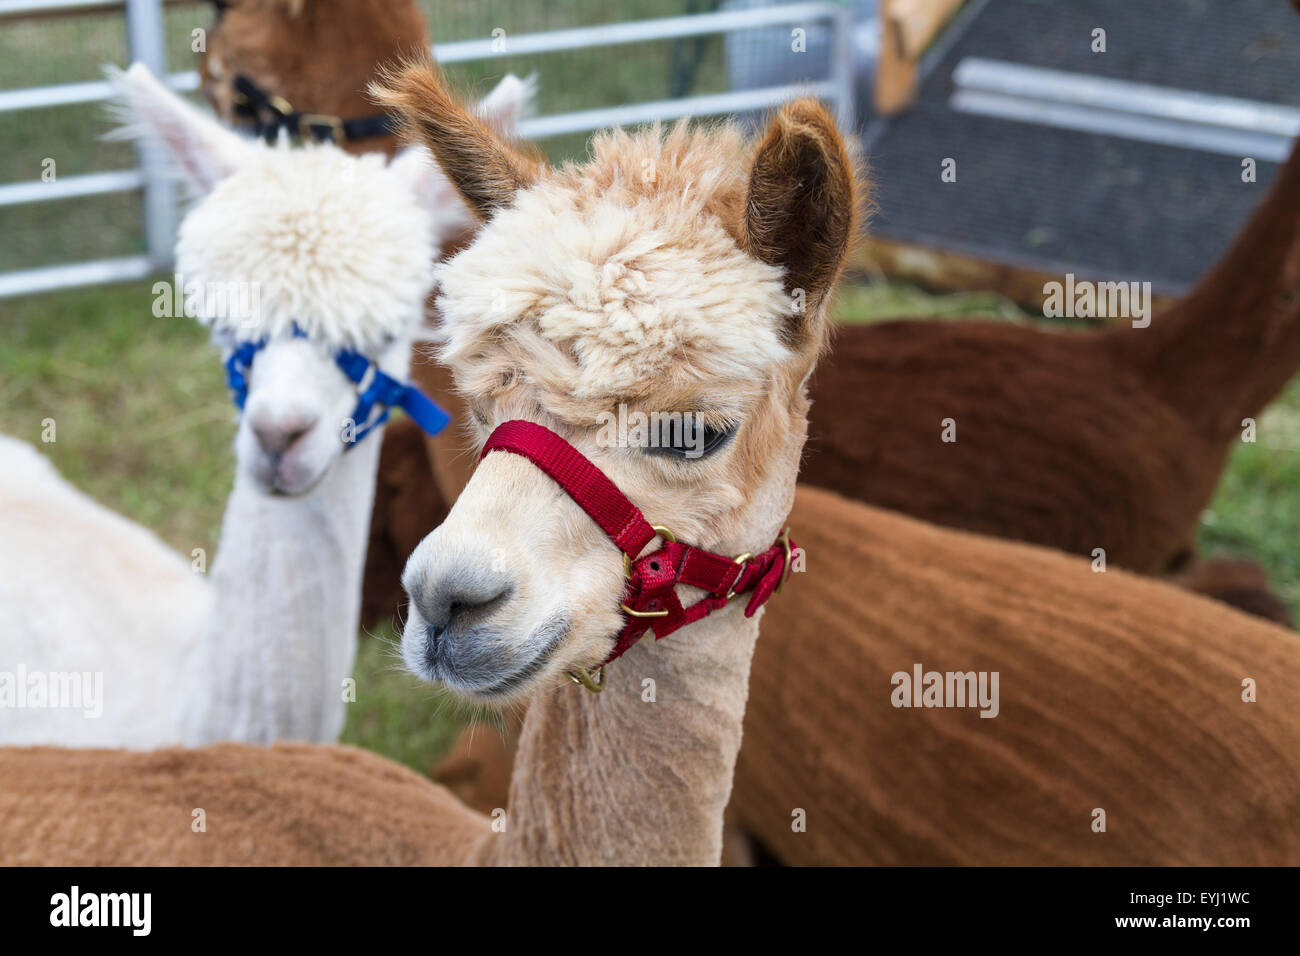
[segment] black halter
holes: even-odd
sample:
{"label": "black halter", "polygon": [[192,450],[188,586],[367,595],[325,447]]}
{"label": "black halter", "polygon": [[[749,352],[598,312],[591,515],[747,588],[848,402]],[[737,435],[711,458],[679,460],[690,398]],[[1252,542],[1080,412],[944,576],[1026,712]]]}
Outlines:
{"label": "black halter", "polygon": [[345,119],[332,115],[298,111],[282,97],[265,92],[246,76],[239,74],[234,79],[236,113],[253,121],[258,136],[270,142],[275,140],[282,129],[287,130],[291,138],[320,141],[331,141],[338,144],[393,134],[397,131],[397,121],[391,114],[381,113],[369,116]]}

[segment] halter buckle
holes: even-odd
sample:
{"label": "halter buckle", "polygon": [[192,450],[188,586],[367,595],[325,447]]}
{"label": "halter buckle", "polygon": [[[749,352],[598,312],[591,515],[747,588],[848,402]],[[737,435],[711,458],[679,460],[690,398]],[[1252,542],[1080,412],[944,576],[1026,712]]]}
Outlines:
{"label": "halter buckle", "polygon": [[334,115],[311,113],[304,113],[299,117],[298,126],[299,137],[305,141],[313,138],[313,127],[325,126],[330,128],[332,140],[336,145],[343,145],[347,140],[342,118]]}
{"label": "halter buckle", "polygon": [[606,683],[604,672],[604,664],[592,671],[588,671],[581,669],[571,670],[566,673],[572,682],[580,685],[595,693],[601,693],[605,689]]}
{"label": "halter buckle", "polygon": [[[748,551],[737,556],[733,559],[736,564],[741,566],[743,575],[743,567],[744,563],[752,558],[753,554]],[[735,597],[736,593],[735,588],[735,583],[725,597],[724,601],[729,602]],[[736,582],[739,582],[741,574],[737,574]]]}
{"label": "halter buckle", "polygon": [[781,579],[775,588],[773,593],[780,593],[780,592],[791,572],[792,560],[792,549],[790,541],[790,529],[788,525],[783,531],[777,542],[782,544],[785,554],[784,563],[782,571]]}

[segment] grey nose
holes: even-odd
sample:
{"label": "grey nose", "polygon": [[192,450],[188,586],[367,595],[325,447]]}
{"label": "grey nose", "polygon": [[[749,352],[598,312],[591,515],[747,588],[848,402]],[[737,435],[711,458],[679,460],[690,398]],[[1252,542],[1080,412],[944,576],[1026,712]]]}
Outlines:
{"label": "grey nose", "polygon": [[493,571],[487,566],[479,568],[469,566],[450,569],[431,582],[418,584],[408,590],[413,604],[428,628],[426,638],[434,645],[448,628],[457,628],[487,614],[513,591],[513,583],[507,575]]}
{"label": "grey nose", "polygon": [[312,430],[317,425],[317,417],[309,415],[300,414],[279,418],[265,418],[254,420],[251,424],[254,435],[260,447],[270,456],[280,456],[296,442]]}

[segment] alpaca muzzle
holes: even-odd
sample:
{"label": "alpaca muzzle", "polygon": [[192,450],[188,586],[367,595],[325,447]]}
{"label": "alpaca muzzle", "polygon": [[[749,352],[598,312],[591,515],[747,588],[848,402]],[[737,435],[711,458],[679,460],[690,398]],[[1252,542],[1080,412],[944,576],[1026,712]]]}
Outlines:
{"label": "alpaca muzzle", "polygon": [[[612,652],[595,672],[571,671],[570,678],[595,692],[603,690],[603,669],[650,632],[657,640],[726,606],[739,595],[750,595],[743,613],[749,618],[780,588],[788,574],[795,545],[786,530],[765,552],[728,557],[680,542],[666,526],[650,524],[641,512],[596,465],[559,435],[544,426],[524,420],[510,420],[497,427],[486,441],[481,458],[494,451],[508,451],[525,457],[556,482],[603,531],[623,554],[626,587],[620,607],[626,620]],[[701,588],[707,595],[685,607],[675,592],[678,585]],[[657,537],[663,540],[661,547],[643,556],[637,557]]]}

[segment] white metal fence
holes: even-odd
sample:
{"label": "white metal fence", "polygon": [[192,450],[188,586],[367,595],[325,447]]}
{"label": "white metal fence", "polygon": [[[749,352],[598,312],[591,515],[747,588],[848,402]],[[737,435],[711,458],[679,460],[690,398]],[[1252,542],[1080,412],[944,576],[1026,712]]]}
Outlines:
{"label": "white metal fence", "polygon": [[[749,29],[827,23],[832,37],[828,80],[637,103],[532,118],[521,124],[521,135],[535,139],[664,119],[746,112],[768,108],[800,95],[812,95],[834,103],[842,123],[847,127],[854,117],[852,58],[852,13],[846,4],[826,0],[531,33],[502,38],[434,44],[433,53],[441,63],[449,64],[723,34]],[[146,145],[138,151],[138,165],[132,169],[101,172],[56,179],[0,185],[0,208],[74,198],[141,191],[147,253],[139,255],[0,272],[0,298],[81,286],[143,278],[170,265],[177,223],[176,195],[163,157]],[[200,83],[196,71],[167,74],[162,0],[0,0],[0,20],[56,14],[124,10],[129,58],[143,62],[177,91],[195,91]],[[113,95],[109,83],[100,81],[0,91],[0,113],[106,101]]]}

